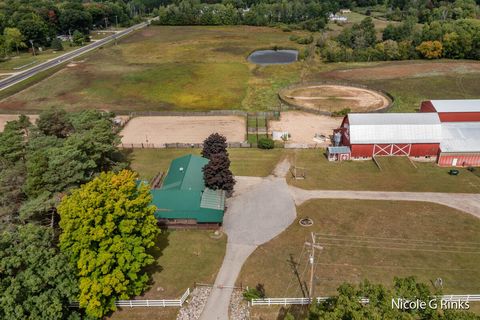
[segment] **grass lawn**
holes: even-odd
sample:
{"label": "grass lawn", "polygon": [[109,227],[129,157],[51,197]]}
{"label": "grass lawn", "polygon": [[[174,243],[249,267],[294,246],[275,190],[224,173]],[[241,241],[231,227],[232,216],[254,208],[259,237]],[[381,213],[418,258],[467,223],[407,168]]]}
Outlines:
{"label": "grass lawn", "polygon": [[[262,150],[254,148],[236,148],[228,150],[231,162],[231,169],[234,175],[245,176],[268,176],[273,170],[276,164],[281,158],[284,153],[284,149]],[[125,150],[131,162],[131,167],[134,171],[138,172],[140,177],[146,179],[152,179],[159,171],[167,172],[171,161],[176,158],[188,154],[200,154],[201,149],[132,149]]]}
{"label": "grass lawn", "polygon": [[[157,262],[148,269],[152,277],[152,286],[140,299],[177,299],[189,288],[193,289],[194,282],[207,283],[213,283],[224,258],[226,243],[226,235],[219,239],[210,238],[211,231],[195,230],[180,230],[176,231],[166,231],[159,236],[154,253]],[[111,319],[175,319],[178,308],[156,308],[126,308],[113,314]]]}
{"label": "grass lawn", "polygon": [[[77,110],[87,108],[107,109],[115,111],[156,110],[206,110],[225,109],[266,110],[278,106],[277,89],[298,80],[302,63],[273,67],[257,67],[246,60],[250,52],[260,48],[269,48],[274,46],[298,48],[304,47],[288,39],[292,33],[283,32],[277,28],[238,26],[212,27],[185,27],[151,26],[119,41],[119,45],[106,47],[88,56],[85,62],[65,69],[44,81],[5,100],[0,105],[0,110],[12,105],[17,105],[17,109],[32,109],[41,110],[53,105],[63,105],[70,110]],[[293,33],[304,34],[302,30]]]}
{"label": "grass lawn", "polygon": [[324,155],[324,150],[301,150],[295,151],[290,155],[293,163],[297,166],[306,168],[306,180],[295,180],[289,177],[289,183],[298,187],[306,189],[360,190],[431,192],[441,192],[474,193],[480,192],[480,179],[476,174],[461,168],[459,176],[450,176],[448,172],[449,168],[440,168],[434,163],[428,163],[414,162],[417,167],[416,169],[406,157],[378,157],[382,171],[371,161],[361,161],[329,162]]}
{"label": "grass lawn", "polygon": [[[251,286],[261,283],[265,285],[267,295],[271,297],[302,297],[301,283],[308,279],[307,264],[307,251],[302,249],[305,241],[309,241],[311,232],[317,233],[317,240],[324,248],[317,256],[315,271],[316,280],[315,295],[330,295],[335,293],[338,286],[345,281],[355,283],[365,279],[390,286],[394,276],[403,276],[415,275],[421,282],[430,283],[440,276],[444,280],[443,292],[455,294],[479,292],[480,286],[480,220],[468,214],[440,205],[416,202],[339,200],[313,200],[305,203],[297,209],[298,217],[311,217],[315,221],[312,227],[306,228],[294,223],[284,232],[269,242],[259,247],[249,258],[243,267],[238,281]],[[295,264],[299,277],[295,276]]]}

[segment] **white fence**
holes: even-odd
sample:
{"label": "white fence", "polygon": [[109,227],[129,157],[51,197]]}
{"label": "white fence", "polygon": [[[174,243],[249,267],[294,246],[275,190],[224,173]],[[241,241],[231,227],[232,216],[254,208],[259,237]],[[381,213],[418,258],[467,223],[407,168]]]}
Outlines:
{"label": "white fence", "polygon": [[[253,299],[250,303],[251,306],[255,306],[257,305],[261,306],[282,305],[307,305],[311,303],[311,298],[266,298],[264,299]],[[480,302],[480,294],[473,294],[471,295],[444,295],[439,298],[444,301],[457,301]],[[320,302],[325,301],[331,297],[317,297],[315,299],[317,303]],[[369,303],[369,298],[361,298],[360,301],[363,305]]]}
{"label": "white fence", "polygon": [[[119,300],[114,303],[118,307],[131,307],[129,308],[138,307],[181,307],[186,300],[190,294],[190,289],[188,288],[185,292],[180,299],[168,300]],[[70,307],[79,307],[78,302],[73,302]]]}

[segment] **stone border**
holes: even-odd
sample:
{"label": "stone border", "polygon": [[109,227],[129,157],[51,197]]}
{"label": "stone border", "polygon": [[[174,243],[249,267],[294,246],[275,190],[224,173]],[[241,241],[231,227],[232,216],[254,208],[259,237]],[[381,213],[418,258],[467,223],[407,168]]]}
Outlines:
{"label": "stone border", "polygon": [[291,103],[286,100],[283,93],[287,90],[309,86],[330,85],[344,86],[351,87],[373,91],[385,97],[389,101],[388,105],[382,108],[374,110],[368,111],[366,113],[386,112],[394,106],[395,98],[391,94],[383,90],[377,89],[372,88],[368,86],[355,83],[348,82],[342,81],[319,81],[315,82],[306,82],[293,84],[283,88],[279,91],[278,96],[282,104],[287,106],[293,109],[321,115],[332,116],[331,112],[319,110],[315,110],[297,105]]}

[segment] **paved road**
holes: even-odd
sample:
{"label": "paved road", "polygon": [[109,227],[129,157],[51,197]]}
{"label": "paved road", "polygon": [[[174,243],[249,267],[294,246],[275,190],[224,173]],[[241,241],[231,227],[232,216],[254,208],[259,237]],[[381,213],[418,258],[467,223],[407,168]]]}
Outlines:
{"label": "paved road", "polygon": [[146,27],[151,20],[145,22],[138,24],[112,35],[99,40],[73,51],[67,53],[51,60],[42,63],[26,70],[16,73],[0,81],[0,91],[12,86],[41,72],[49,69],[71,60],[83,54],[98,48],[114,40],[122,37],[136,30]]}
{"label": "paved road", "polygon": [[[231,295],[237,278],[242,266],[250,254],[261,244],[267,242],[279,234],[293,222],[296,216],[295,204],[289,192],[288,185],[283,177],[271,176],[260,181],[256,178],[250,179],[238,179],[239,187],[235,189],[242,192],[228,201],[228,208],[224,220],[224,227],[228,237],[226,253],[222,266],[217,276],[214,287],[200,319],[205,320],[228,320],[228,315]],[[281,163],[275,173],[282,174],[282,164],[285,168],[285,163]]]}
{"label": "paved road", "polygon": [[480,218],[480,194],[452,193],[413,192],[389,192],[367,191],[319,190],[306,190],[290,186],[290,191],[297,206],[310,199],[349,199],[382,200],[418,201],[438,203],[449,207],[469,213]]}

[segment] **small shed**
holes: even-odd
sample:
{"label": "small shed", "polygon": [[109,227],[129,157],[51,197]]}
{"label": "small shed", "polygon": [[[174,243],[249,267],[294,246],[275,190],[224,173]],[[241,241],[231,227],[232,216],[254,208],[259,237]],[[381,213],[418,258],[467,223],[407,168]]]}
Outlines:
{"label": "small shed", "polygon": [[192,155],[188,155],[173,160],[161,188],[151,190],[152,198],[152,203],[157,209],[154,216],[162,223],[168,225],[195,225],[199,224],[210,225],[221,225],[223,222],[223,218],[225,207],[225,192],[222,190],[213,190],[206,187],[204,182],[202,169],[208,163],[208,159],[198,156]]}
{"label": "small shed", "polygon": [[350,160],[351,152],[350,148],[347,146],[331,146],[327,148],[327,156],[329,161],[343,161]]}

